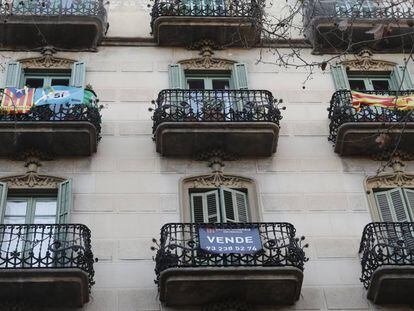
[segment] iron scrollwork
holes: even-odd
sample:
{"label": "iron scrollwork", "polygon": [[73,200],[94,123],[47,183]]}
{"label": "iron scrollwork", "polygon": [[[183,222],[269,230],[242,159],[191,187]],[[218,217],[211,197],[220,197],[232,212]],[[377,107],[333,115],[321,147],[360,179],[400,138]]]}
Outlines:
{"label": "iron scrollwork", "polygon": [[11,224],[9,225],[0,225],[0,269],[38,269],[57,268],[61,269],[70,268],[78,268],[86,272],[89,278],[89,290],[94,283],[94,271],[93,264],[95,260],[91,248],[91,232],[85,225],[79,224]]}
{"label": "iron scrollwork", "polygon": [[154,134],[158,125],[164,122],[272,122],[278,125],[282,118],[280,110],[278,107],[278,102],[273,96],[271,92],[264,90],[195,90],[173,89],[168,89],[160,92],[156,101],[152,101],[155,107],[152,119],[154,121],[153,128]]}
{"label": "iron scrollwork", "polygon": [[158,280],[161,272],[169,268],[177,267],[181,268],[192,267],[224,267],[247,266],[291,266],[303,270],[304,264],[308,259],[305,254],[304,249],[307,245],[302,245],[303,237],[299,239],[295,237],[295,228],[290,223],[226,223],[208,224],[217,228],[258,228],[262,243],[262,250],[252,254],[231,253],[221,254],[208,253],[200,248],[198,230],[200,226],[204,226],[207,224],[187,223],[171,223],[163,226],[161,230],[161,237],[159,243],[156,248],[157,252],[155,258],[156,266],[155,271],[157,276],[156,283]]}
{"label": "iron scrollwork", "polygon": [[360,280],[364,284],[365,288],[368,288],[375,270],[384,265],[390,265],[401,266],[408,265],[412,266],[414,263],[414,223],[406,222],[377,222],[368,224],[364,229],[361,240],[359,252],[361,257],[362,273]]}

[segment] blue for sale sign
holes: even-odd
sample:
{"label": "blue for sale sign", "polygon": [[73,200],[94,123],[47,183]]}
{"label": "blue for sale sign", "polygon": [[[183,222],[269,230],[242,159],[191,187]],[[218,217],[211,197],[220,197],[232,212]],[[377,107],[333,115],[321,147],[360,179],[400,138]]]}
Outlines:
{"label": "blue for sale sign", "polygon": [[224,228],[204,227],[200,227],[199,230],[200,248],[211,253],[222,254],[236,253],[241,254],[253,254],[262,249],[262,245],[258,228]]}

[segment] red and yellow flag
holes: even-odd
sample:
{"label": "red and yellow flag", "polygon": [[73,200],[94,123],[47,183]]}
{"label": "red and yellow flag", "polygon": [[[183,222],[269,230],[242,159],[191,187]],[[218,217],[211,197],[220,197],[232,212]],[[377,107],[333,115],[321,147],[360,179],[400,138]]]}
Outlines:
{"label": "red and yellow flag", "polygon": [[414,110],[414,94],[407,95],[401,96],[377,95],[369,94],[353,91],[352,92],[352,103],[353,107],[359,111],[362,107],[360,106],[371,106],[384,108],[388,109],[409,110]]}
{"label": "red and yellow flag", "polygon": [[34,103],[35,88],[30,88],[24,87],[23,89],[19,89],[12,87],[8,87],[3,90],[3,92],[0,106],[1,110],[11,113],[15,113],[20,114],[28,113],[30,109]]}

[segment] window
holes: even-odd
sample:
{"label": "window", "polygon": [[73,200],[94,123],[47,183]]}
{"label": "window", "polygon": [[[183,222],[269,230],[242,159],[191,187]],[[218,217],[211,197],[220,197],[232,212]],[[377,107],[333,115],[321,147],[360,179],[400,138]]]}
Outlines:
{"label": "window", "polygon": [[400,222],[413,221],[414,219],[413,215],[414,211],[414,190],[403,188],[394,188],[394,189],[383,191],[374,191],[376,206],[380,215],[381,221],[388,222]]}
{"label": "window", "polygon": [[373,11],[376,9],[377,5],[371,0],[340,0],[335,3],[336,11],[340,16],[359,17],[371,17]]}
{"label": "window", "polygon": [[226,90],[230,89],[230,74],[207,74],[209,73],[203,74],[192,74],[190,73],[185,75],[188,89],[209,90]]}
{"label": "window", "polygon": [[46,72],[43,70],[33,70],[29,68],[23,68],[21,63],[17,62],[9,62],[6,67],[5,84],[4,82],[5,87],[12,87],[21,88],[26,85],[35,88],[56,85],[83,87],[85,86],[85,78],[86,66],[84,62],[74,62],[70,69],[53,69]]}
{"label": "window", "polygon": [[53,86],[57,85],[62,86],[69,86],[70,82],[71,73],[69,72],[67,73],[49,73],[42,74],[30,73],[24,74],[24,80],[23,85],[32,88],[39,88]]}
{"label": "window", "polygon": [[58,189],[47,189],[47,192],[43,189],[38,190],[34,189],[12,189],[8,190],[8,183],[0,182],[0,195],[2,224],[44,224],[67,223],[72,203],[71,185],[71,181],[67,180],[59,183]]}
{"label": "window", "polygon": [[192,221],[197,223],[202,222],[206,223],[229,222],[245,222],[249,221],[248,209],[247,190],[245,189],[232,189],[224,187],[221,187],[217,189],[210,189],[203,191],[198,190],[190,193],[190,201]]}
{"label": "window", "polygon": [[393,70],[388,72],[374,72],[369,71],[365,72],[347,71],[343,65],[331,66],[331,71],[336,90],[344,90],[367,91],[410,90],[414,89],[414,85],[407,69],[403,66],[395,66]]}

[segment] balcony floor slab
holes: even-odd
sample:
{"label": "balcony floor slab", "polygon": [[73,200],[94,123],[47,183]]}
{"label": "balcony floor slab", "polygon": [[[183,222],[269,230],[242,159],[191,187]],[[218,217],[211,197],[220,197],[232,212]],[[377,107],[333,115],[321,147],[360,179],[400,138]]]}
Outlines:
{"label": "balcony floor slab", "polygon": [[160,275],[159,285],[160,293],[160,300],[171,306],[200,305],[230,299],[241,299],[246,302],[253,305],[292,305],[299,297],[303,279],[303,274],[300,269],[292,267],[223,267],[219,268],[205,267],[200,267],[196,268],[170,268],[164,271]]}

